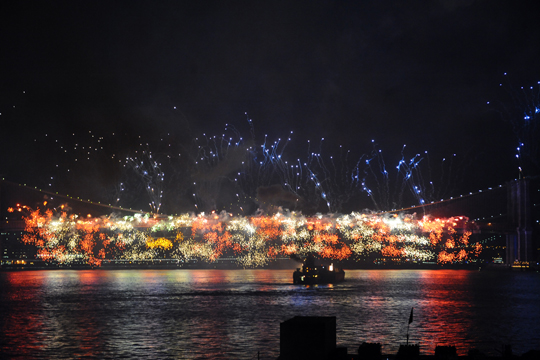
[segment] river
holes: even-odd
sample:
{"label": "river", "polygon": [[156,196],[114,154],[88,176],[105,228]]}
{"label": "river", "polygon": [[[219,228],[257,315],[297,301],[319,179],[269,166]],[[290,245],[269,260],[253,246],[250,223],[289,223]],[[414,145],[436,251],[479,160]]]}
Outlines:
{"label": "river", "polygon": [[362,342],[380,342],[384,353],[393,353],[405,342],[410,311],[414,308],[413,322],[409,325],[410,342],[420,344],[421,354],[432,354],[436,345],[455,345],[459,355],[466,355],[469,349],[475,348],[489,355],[498,355],[504,344],[511,344],[515,355],[519,355],[529,350],[540,348],[540,274],[535,272],[448,270],[347,270],[345,283],[333,285],[306,286],[292,285],[292,270],[48,270],[38,271],[0,272],[0,345],[2,357],[18,359],[79,358],[114,359],[118,358],[225,359],[258,359],[276,359],[279,354],[279,323],[295,316],[335,316],[337,324],[337,344],[348,348],[348,353],[355,353]]}

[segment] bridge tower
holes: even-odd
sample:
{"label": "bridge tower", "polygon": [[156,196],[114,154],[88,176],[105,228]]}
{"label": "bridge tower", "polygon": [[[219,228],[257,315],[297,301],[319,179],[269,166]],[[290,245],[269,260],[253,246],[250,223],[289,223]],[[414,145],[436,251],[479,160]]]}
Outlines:
{"label": "bridge tower", "polygon": [[521,179],[508,183],[507,187],[508,203],[507,215],[509,224],[511,228],[516,228],[515,232],[507,234],[506,259],[507,264],[512,265],[514,261],[525,262],[530,262],[534,260],[533,241],[532,216],[530,187],[530,183],[529,179]]}

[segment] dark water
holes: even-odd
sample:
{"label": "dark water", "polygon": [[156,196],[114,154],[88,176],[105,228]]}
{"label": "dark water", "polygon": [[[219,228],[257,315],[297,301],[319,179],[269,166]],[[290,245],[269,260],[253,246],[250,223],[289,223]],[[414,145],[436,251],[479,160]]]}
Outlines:
{"label": "dark water", "polygon": [[0,272],[0,345],[2,358],[97,358],[256,359],[259,351],[261,359],[275,359],[279,354],[279,323],[297,315],[337,316],[337,345],[347,346],[352,354],[363,341],[381,342],[385,353],[392,353],[405,341],[410,310],[414,306],[414,320],[410,327],[410,342],[421,343],[421,353],[432,354],[436,345],[456,345],[461,356],[472,346],[488,354],[497,355],[503,344],[511,344],[516,355],[540,347],[540,273],[485,272],[458,270],[367,270],[347,271],[347,281],[343,284],[308,287],[291,285],[291,270],[128,270]]}

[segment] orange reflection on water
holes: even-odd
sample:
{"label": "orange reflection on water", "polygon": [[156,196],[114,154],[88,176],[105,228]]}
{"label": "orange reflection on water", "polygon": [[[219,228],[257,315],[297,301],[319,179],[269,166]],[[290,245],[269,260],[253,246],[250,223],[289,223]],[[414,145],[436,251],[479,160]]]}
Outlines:
{"label": "orange reflection on water", "polygon": [[436,346],[455,346],[459,355],[466,355],[470,347],[467,343],[469,331],[473,325],[472,302],[469,292],[465,291],[472,275],[472,271],[440,270],[418,272],[422,294],[419,306],[415,307],[414,320],[411,326],[411,338],[421,332],[422,346],[422,352],[429,354],[433,353]]}
{"label": "orange reflection on water", "polygon": [[90,357],[95,358],[101,353],[100,332],[96,328],[96,319],[92,318],[89,318],[87,312],[84,312],[84,306],[78,314],[85,313],[81,319],[76,315],[74,320],[78,324],[75,337],[76,342],[79,344],[79,348],[75,350],[74,357]]}
{"label": "orange reflection on water", "polygon": [[26,358],[32,356],[44,347],[43,342],[44,340],[40,334],[40,330],[43,326],[43,315],[35,312],[28,312],[25,305],[29,302],[36,302],[38,296],[37,291],[41,286],[43,282],[43,278],[36,272],[10,272],[6,274],[9,286],[12,286],[18,290],[11,293],[8,304],[9,310],[2,320],[1,333],[6,341],[12,345],[11,349],[0,348],[5,355],[11,358]]}
{"label": "orange reflection on water", "polygon": [[[401,295],[408,290],[400,284],[414,282],[414,274],[406,270],[383,270],[366,270],[348,271],[346,276],[360,278],[360,283],[365,285],[359,291],[358,301],[349,305],[361,310],[361,318],[356,319],[357,323],[356,337],[359,343],[364,342],[382,343],[384,353],[395,353],[400,343],[405,343],[407,330],[406,323],[412,302],[405,302]],[[350,326],[354,328],[354,323]],[[359,344],[350,344],[356,346]]]}
{"label": "orange reflection on water", "polygon": [[87,285],[93,285],[100,281],[103,276],[103,271],[88,270],[84,270],[82,271],[78,271],[77,275],[78,273],[79,280],[82,284]]}
{"label": "orange reflection on water", "polygon": [[191,276],[191,280],[197,283],[202,284],[217,284],[224,283],[227,279],[227,272],[222,270],[191,270],[190,272]]}
{"label": "orange reflection on water", "polygon": [[[455,346],[459,355],[466,355],[475,340],[471,336],[474,319],[473,314],[475,303],[471,291],[473,271],[447,270],[348,270],[346,276],[347,280],[342,284],[338,284],[336,288],[345,287],[352,292],[356,292],[357,296],[348,296],[346,306],[351,309],[349,313],[355,313],[357,318],[343,317],[338,319],[342,327],[339,335],[344,338],[356,339],[356,343],[346,344],[350,347],[356,347],[361,341],[381,343],[385,354],[396,354],[400,344],[405,344],[407,340],[407,330],[409,330],[409,343],[419,344],[421,353],[425,355],[433,354],[437,345]],[[411,308],[414,308],[412,324],[408,324]]]}
{"label": "orange reflection on water", "polygon": [[[42,354],[47,357],[54,349],[65,348],[66,344],[73,347],[73,357],[97,357],[100,353],[99,332],[94,324],[96,320],[88,315],[95,313],[94,303],[90,298],[86,301],[74,302],[69,301],[71,296],[82,296],[88,286],[92,286],[99,282],[99,274],[91,271],[39,271],[9,272],[4,274],[9,285],[17,291],[10,291],[10,300],[7,304],[8,309],[4,309],[5,315],[2,322],[1,333],[9,347],[2,347],[2,353],[9,355],[9,358],[26,358]],[[73,294],[63,294],[63,286],[56,286],[56,283],[64,283],[71,278],[84,286],[79,288],[80,292]],[[68,296],[68,303],[48,303],[46,299],[51,296],[56,297]]]}

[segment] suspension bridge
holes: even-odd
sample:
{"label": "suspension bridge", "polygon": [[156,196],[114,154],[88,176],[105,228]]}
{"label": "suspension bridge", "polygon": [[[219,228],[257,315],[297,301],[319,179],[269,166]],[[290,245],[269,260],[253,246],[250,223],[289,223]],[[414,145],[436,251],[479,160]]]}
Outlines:
{"label": "suspension bridge", "polygon": [[[473,223],[477,233],[505,238],[505,261],[508,265],[516,263],[531,263],[540,260],[538,247],[540,246],[539,231],[540,178],[525,178],[510,181],[503,185],[434,202],[386,212],[390,214],[415,214],[420,217],[428,215],[439,218],[462,216],[466,217]],[[96,202],[86,199],[60,194],[7,181],[0,180],[0,248],[5,258],[7,244],[21,238],[25,225],[20,214],[9,212],[8,209],[18,203],[29,204],[36,207],[55,204],[66,203],[80,214],[95,216],[107,215],[113,212],[128,215],[135,213],[146,213],[142,210],[129,209]]]}

